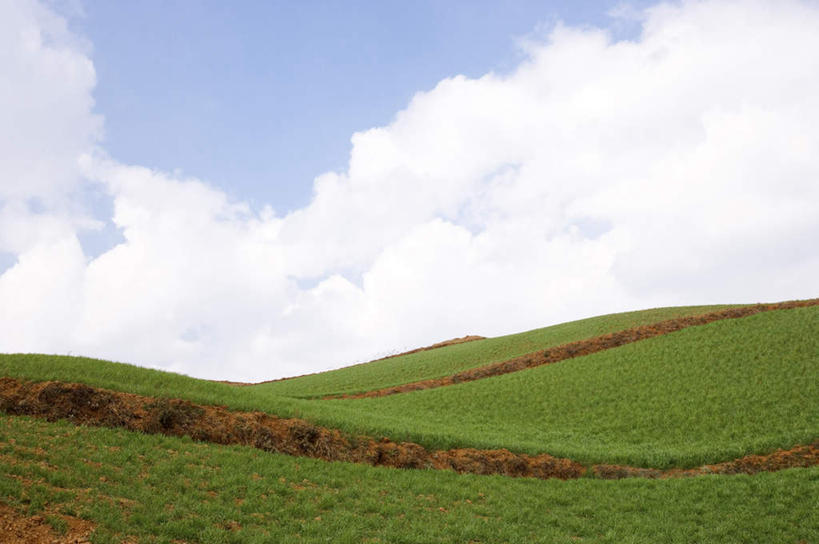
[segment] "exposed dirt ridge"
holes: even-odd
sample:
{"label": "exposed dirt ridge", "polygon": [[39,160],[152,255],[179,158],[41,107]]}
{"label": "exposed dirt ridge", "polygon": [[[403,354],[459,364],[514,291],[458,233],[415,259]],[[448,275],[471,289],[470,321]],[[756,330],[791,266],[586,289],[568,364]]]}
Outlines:
{"label": "exposed dirt ridge", "polygon": [[46,518],[42,515],[27,516],[8,506],[0,503],[0,544],[85,544],[90,543],[90,535],[93,529],[93,524],[88,521],[57,513],[49,514],[51,517],[58,518],[66,524],[65,532],[60,536],[48,523]]}
{"label": "exposed dirt ridge", "polygon": [[[385,356],[374,360],[356,364],[350,366],[356,366],[371,363],[388,359],[436,349],[452,345],[485,339],[486,337],[475,335],[469,335],[461,337],[450,339],[427,346],[403,352]],[[277,382],[295,379],[322,373],[321,371],[312,373],[258,382],[239,382],[223,380],[215,380],[220,383],[237,386],[251,386]]]}
{"label": "exposed dirt ridge", "polygon": [[187,435],[196,440],[220,444],[237,444],[251,446],[267,451],[334,461],[342,461],[400,468],[424,468],[453,470],[460,473],[493,474],[522,477],[573,479],[589,474],[599,478],[614,479],[629,477],[663,478],[715,473],[719,474],[752,473],[819,465],[819,441],[763,456],[751,455],[733,461],[686,470],[661,470],[602,464],[587,467],[575,461],[546,454],[535,455],[517,454],[504,449],[480,450],[472,448],[430,451],[417,444],[406,442],[397,443],[385,438],[378,440],[363,436],[346,436],[339,431],[314,425],[301,419],[282,418],[259,412],[233,412],[223,407],[199,405],[180,399],[161,399],[95,388],[83,384],[56,382],[29,382],[6,377],[0,379],[0,409],[8,414],[36,416],[50,420],[66,419],[77,424],[123,428],[128,430],[179,436]]}
{"label": "exposed dirt ridge", "polygon": [[412,354],[420,352],[432,350],[453,345],[479,340],[485,339],[485,337],[477,335],[468,335],[462,337],[450,339],[427,346],[413,349],[399,353],[385,356],[370,362],[374,362],[378,361]]}
{"label": "exposed dirt ridge", "polygon": [[325,400],[338,399],[355,399],[386,396],[390,395],[453,385],[519,371],[538,366],[555,363],[568,359],[590,354],[646,339],[719,320],[741,318],[767,311],[780,310],[819,305],[819,299],[806,300],[754,305],[711,312],[697,316],[675,318],[648,325],[640,326],[601,336],[573,342],[531,353],[511,359],[465,370],[450,376],[413,382],[396,386],[352,394],[330,395],[321,397]]}

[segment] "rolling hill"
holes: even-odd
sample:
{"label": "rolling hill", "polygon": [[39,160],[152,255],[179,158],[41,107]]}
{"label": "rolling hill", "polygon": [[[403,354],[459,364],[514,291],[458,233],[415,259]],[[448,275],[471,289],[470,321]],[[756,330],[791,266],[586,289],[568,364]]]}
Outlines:
{"label": "rolling hill", "polygon": [[668,308],[603,316],[499,338],[482,339],[394,357],[325,373],[246,386],[217,383],[123,364],[76,357],[0,354],[0,503],[9,543],[37,533],[47,542],[85,538],[95,542],[751,542],[807,542],[819,540],[819,519],[815,506],[819,487],[819,299],[791,303]]}

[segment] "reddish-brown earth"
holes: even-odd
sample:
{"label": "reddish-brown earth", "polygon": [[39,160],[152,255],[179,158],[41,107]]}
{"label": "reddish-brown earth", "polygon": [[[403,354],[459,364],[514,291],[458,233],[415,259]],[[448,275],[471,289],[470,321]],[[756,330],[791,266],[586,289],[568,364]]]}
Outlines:
{"label": "reddish-brown earth", "polygon": [[436,349],[453,345],[479,340],[485,339],[485,337],[476,335],[468,335],[466,336],[452,339],[436,343],[429,346],[414,349],[396,354],[386,356],[371,362],[393,358]]}
{"label": "reddish-brown earth", "polygon": [[402,393],[448,386],[514,372],[590,354],[646,339],[678,331],[689,327],[707,324],[719,320],[741,318],[767,311],[780,310],[819,305],[819,299],[768,304],[761,304],[717,311],[695,316],[675,318],[650,325],[640,326],[601,336],[573,342],[531,353],[511,359],[465,370],[450,376],[420,381],[361,393],[324,396],[324,400],[341,398],[350,399],[379,397]]}
{"label": "reddish-brown earth", "polygon": [[768,455],[750,455],[722,463],[707,465],[690,469],[676,469],[662,470],[616,465],[601,464],[592,466],[591,470],[596,477],[607,479],[618,479],[632,477],[657,478],[666,478],[687,477],[708,474],[755,474],[761,472],[771,472],[791,468],[805,468],[819,464],[819,440],[809,445],[799,445],[787,450],[779,449]]}
{"label": "reddish-brown earth", "polygon": [[[416,353],[440,348],[452,345],[485,339],[485,337],[476,335],[469,335],[462,337],[448,340],[433,344],[429,346],[413,349],[408,351],[386,356],[375,360],[358,364],[367,364],[392,358],[399,357]],[[216,382],[238,386],[248,386],[285,381],[317,374],[318,373],[311,373],[302,375],[257,382],[240,382],[219,380]],[[354,367],[359,365],[350,365]]]}
{"label": "reddish-brown earth", "polygon": [[89,537],[94,525],[89,521],[59,514],[52,514],[62,519],[67,524],[67,529],[64,534],[59,534],[46,522],[45,514],[30,516],[25,516],[9,506],[0,503],[0,544],[83,544],[90,543]]}
{"label": "reddish-brown earth", "polygon": [[333,461],[342,461],[400,468],[450,469],[460,473],[493,474],[522,477],[571,479],[581,477],[589,471],[601,478],[646,477],[678,477],[709,473],[731,474],[819,465],[819,443],[776,452],[766,456],[749,456],[729,462],[687,470],[658,470],[610,465],[596,465],[588,468],[578,462],[545,454],[531,455],[514,453],[504,449],[480,450],[471,448],[431,451],[420,445],[408,442],[396,443],[385,437],[378,440],[364,436],[351,436],[295,418],[281,418],[261,412],[233,412],[223,407],[200,405],[177,399],[160,399],[95,388],[83,384],[54,382],[35,383],[0,377],[0,410],[13,415],[31,415],[49,420],[66,419],[76,424],[112,427],[177,436],[187,435],[196,440],[220,444],[241,444],[269,451]]}

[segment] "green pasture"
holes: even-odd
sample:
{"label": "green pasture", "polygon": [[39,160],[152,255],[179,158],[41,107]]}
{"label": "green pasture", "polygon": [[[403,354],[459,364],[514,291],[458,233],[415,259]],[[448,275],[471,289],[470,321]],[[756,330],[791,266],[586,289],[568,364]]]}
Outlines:
{"label": "green pasture", "polygon": [[584,462],[623,463],[650,467],[695,466],[819,439],[819,306],[767,312],[743,318],[723,320],[554,364],[453,386],[371,399],[313,401],[310,417],[334,426],[418,442],[436,448],[467,446],[486,448],[504,447],[514,451],[533,453],[546,452]]}
{"label": "green pasture", "polygon": [[276,396],[244,387],[238,387],[194,378],[174,373],[144,368],[133,365],[83,357],[37,354],[0,354],[0,375],[35,381],[46,381],[51,380],[83,383],[97,387],[148,396],[186,399],[200,404],[223,405],[235,410],[264,411],[283,416],[291,416],[299,413],[299,406],[307,405],[307,401]]}
{"label": "green pasture", "polygon": [[236,410],[260,410],[283,416],[297,416],[353,434],[364,434],[417,442],[431,448],[469,447],[506,448],[514,451],[565,456],[584,462],[625,463],[652,467],[693,466],[807,442],[819,437],[819,307],[764,312],[750,317],[720,321],[563,362],[465,384],[374,399],[322,401],[283,397],[260,387],[236,387],[128,365],[74,357],[38,355],[0,355],[0,375],[36,380],[72,381],[144,395],[183,398],[199,403],[225,405]]}
{"label": "green pasture", "polygon": [[697,315],[736,306],[721,305],[717,306],[692,306],[663,308],[604,315],[556,325],[516,334],[448,346],[347,367],[336,370],[281,381],[259,384],[252,387],[277,395],[308,398],[367,391],[423,380],[448,376],[463,370],[510,359],[518,356],[567,343],[678,317]]}
{"label": "green pasture", "polygon": [[246,448],[208,445],[184,439],[46,422],[24,417],[0,416],[0,500],[27,515],[40,514],[58,533],[66,527],[59,513],[84,518],[97,524],[91,539],[95,544],[129,542],[152,543],[408,543],[651,543],[662,542],[739,543],[772,542],[791,543],[819,541],[819,514],[813,499],[819,495],[819,467],[747,476],[703,476],[691,479],[606,481],[591,479],[567,481],[460,475],[451,472],[390,469],[289,457]]}
{"label": "green pasture", "polygon": [[364,364],[319,374],[247,387],[239,387],[197,379],[174,373],[140,367],[135,365],[74,356],[38,354],[0,354],[0,376],[9,376],[37,381],[52,380],[81,382],[98,387],[150,396],[182,398],[205,404],[223,404],[231,408],[245,410],[262,410],[285,416],[298,415],[304,403],[287,397],[319,397],[330,393],[356,392],[434,377],[450,375],[460,370],[510,358],[564,343],[684,315],[696,315],[733,306],[722,305],[665,308],[615,314],[581,320],[518,334],[472,342]]}

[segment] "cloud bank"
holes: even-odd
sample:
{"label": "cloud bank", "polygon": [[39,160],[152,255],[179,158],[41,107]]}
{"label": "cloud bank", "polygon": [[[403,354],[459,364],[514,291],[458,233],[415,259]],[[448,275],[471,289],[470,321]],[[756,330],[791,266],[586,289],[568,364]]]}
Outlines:
{"label": "cloud bank", "polygon": [[[512,73],[450,78],[417,95],[388,125],[355,134],[348,169],[317,176],[310,205],[287,213],[252,208],[201,182],[118,162],[105,154],[101,118],[93,112],[94,71],[87,45],[68,31],[64,20],[39,4],[0,1],[0,72],[10,75],[0,83],[0,254],[13,257],[0,277],[0,352],[72,353],[127,361],[209,378],[266,379],[341,366],[396,350],[465,334],[499,335],[600,313],[664,305],[772,300],[817,297],[819,255],[819,4],[806,2],[756,2],[751,0],[666,3],[638,12],[643,32],[633,41],[614,42],[607,30],[556,25],[546,36],[523,43],[527,57]],[[117,228],[123,240],[97,256],[83,249],[82,235],[104,228]],[[103,192],[113,204],[113,214],[102,214],[89,203],[89,191]]]}

